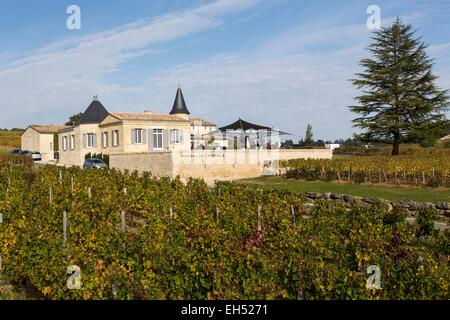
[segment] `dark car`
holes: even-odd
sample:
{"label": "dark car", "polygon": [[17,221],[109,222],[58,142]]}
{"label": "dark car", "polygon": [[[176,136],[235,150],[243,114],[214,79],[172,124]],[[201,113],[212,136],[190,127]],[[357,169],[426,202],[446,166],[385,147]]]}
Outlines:
{"label": "dark car", "polygon": [[33,154],[33,152],[26,150],[21,150],[18,154],[20,155],[27,156],[31,157]]}
{"label": "dark car", "polygon": [[89,158],[91,159],[86,159],[83,165],[83,168],[88,169],[107,169],[108,167],[108,166],[103,160],[95,158]]}
{"label": "dark car", "polygon": [[9,152],[11,153],[9,154],[14,155],[19,155],[22,150],[20,149],[15,149]]}
{"label": "dark car", "polygon": [[24,150],[22,150],[17,154],[25,156],[32,158],[34,161],[38,161],[42,160],[42,155],[37,151],[31,152],[33,151]]}

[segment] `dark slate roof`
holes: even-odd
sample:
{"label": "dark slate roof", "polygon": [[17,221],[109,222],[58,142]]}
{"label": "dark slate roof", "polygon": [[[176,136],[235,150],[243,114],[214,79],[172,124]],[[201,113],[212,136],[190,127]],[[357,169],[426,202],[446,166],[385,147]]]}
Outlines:
{"label": "dark slate roof", "polygon": [[278,134],[283,135],[290,135],[289,133],[283,132],[279,130],[265,126],[254,124],[246,121],[239,118],[237,121],[227,126],[226,126],[219,128],[220,131],[225,132],[228,130],[241,130],[245,131],[250,130],[266,130],[272,132],[278,132]]}
{"label": "dark slate roof", "polygon": [[230,125],[219,128],[219,130],[223,131],[230,130],[242,130],[246,131],[251,129],[258,130],[272,130],[272,128],[255,124],[245,121],[239,118],[240,119]]}
{"label": "dark slate roof", "polygon": [[96,100],[94,100],[85,111],[76,125],[85,124],[92,124],[101,123],[109,114],[109,113],[106,109],[101,103],[100,101]]}
{"label": "dark slate roof", "polygon": [[190,114],[190,113],[187,108],[183,95],[181,88],[178,88],[176,96],[173,107],[170,113],[171,114]]}

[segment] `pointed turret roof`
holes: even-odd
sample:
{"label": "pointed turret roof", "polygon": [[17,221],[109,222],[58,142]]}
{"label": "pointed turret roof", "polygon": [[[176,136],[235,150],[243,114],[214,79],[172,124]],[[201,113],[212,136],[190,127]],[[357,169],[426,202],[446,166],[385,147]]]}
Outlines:
{"label": "pointed turret roof", "polygon": [[174,104],[170,114],[187,114],[189,115],[190,113],[187,108],[183,95],[181,88],[178,88]]}
{"label": "pointed turret roof", "polygon": [[102,104],[102,103],[95,98],[83,114],[80,119],[76,124],[76,125],[85,124],[92,124],[101,123],[109,114],[109,113],[106,109]]}

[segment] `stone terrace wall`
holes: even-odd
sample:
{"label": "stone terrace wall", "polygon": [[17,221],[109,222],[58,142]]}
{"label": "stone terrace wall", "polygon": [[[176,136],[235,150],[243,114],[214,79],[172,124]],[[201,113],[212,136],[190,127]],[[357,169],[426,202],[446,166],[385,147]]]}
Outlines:
{"label": "stone terrace wall", "polygon": [[450,203],[446,202],[430,203],[432,202],[417,202],[409,200],[394,201],[383,199],[368,197],[353,196],[344,194],[327,193],[311,192],[307,192],[305,195],[307,201],[311,203],[322,200],[328,201],[339,204],[343,204],[345,207],[350,208],[354,204],[363,206],[380,205],[384,206],[389,211],[396,207],[400,207],[406,209],[410,217],[416,217],[419,210],[427,208],[436,210],[438,216],[436,219],[445,229],[449,229],[450,215]]}
{"label": "stone terrace wall", "polygon": [[110,167],[122,171],[128,170],[131,172],[136,170],[140,173],[147,172],[151,172],[152,175],[156,177],[173,177],[173,165],[171,156],[171,152],[154,152],[152,153],[127,153],[110,155]]}
{"label": "stone terrace wall", "polygon": [[167,176],[172,177],[180,176],[183,180],[191,177],[198,178],[202,178],[208,181],[234,179],[256,177],[266,174],[275,174],[279,173],[278,160],[306,158],[326,159],[332,157],[332,151],[328,149],[302,149],[296,150],[275,149],[271,150],[195,150],[172,152],[132,153],[110,155],[110,167],[122,170],[136,171],[142,172],[146,171],[157,177]]}

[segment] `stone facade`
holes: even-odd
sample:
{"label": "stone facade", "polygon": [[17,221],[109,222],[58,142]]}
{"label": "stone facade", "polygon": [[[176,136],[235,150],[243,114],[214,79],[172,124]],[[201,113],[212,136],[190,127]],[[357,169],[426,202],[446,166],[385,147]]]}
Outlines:
{"label": "stone facade", "polygon": [[[28,127],[21,137],[21,146],[22,150],[36,151],[40,150],[41,146],[41,137],[42,135],[37,131],[31,127]],[[47,146],[48,150],[49,146]]]}
{"label": "stone facade", "polygon": [[[101,153],[100,135],[101,133],[98,124],[82,124],[59,132],[59,164],[67,166],[82,166],[84,162],[86,153]],[[87,134],[92,134],[92,144],[87,144]]]}
{"label": "stone facade", "polygon": [[[163,120],[152,120],[150,116],[149,119],[118,119],[111,113],[99,126],[102,135],[107,134],[109,138],[106,146],[102,144],[103,153],[111,154],[120,153],[139,153],[152,151],[152,142],[154,129],[158,129],[162,130],[162,150],[158,151],[163,151],[186,150],[190,149],[190,121],[182,119],[175,119],[180,116],[172,116],[173,119]],[[134,129],[139,129],[143,130],[142,142],[138,143],[133,142],[132,133]],[[182,136],[182,141],[175,143],[171,139],[171,130],[179,130]],[[118,145],[114,146],[110,143],[112,140],[112,133],[115,129],[119,132],[120,141]]]}
{"label": "stone facade", "polygon": [[152,175],[156,177],[173,177],[173,166],[171,152],[154,152],[150,153],[128,153],[114,154],[110,155],[110,167],[122,171],[128,170],[129,171],[147,172],[151,172]]}
{"label": "stone facade", "polygon": [[[80,124],[59,132],[60,150],[59,164],[69,166],[82,166],[86,154],[105,154],[109,155],[154,152],[176,151],[191,150],[191,131],[199,129],[187,118],[182,115],[166,115],[152,114],[148,112],[142,114],[120,113],[110,113],[101,123],[89,124]],[[207,130],[212,130],[216,127],[212,126],[207,127]],[[139,137],[135,134],[139,130]]]}
{"label": "stone facade", "polygon": [[[138,171],[141,173],[147,171],[158,177],[164,176],[173,177],[179,176],[183,179],[194,178],[202,178],[209,182],[216,180],[228,180],[232,179],[256,177],[266,174],[279,174],[278,161],[282,160],[304,158],[325,158],[330,159],[332,156],[332,151],[327,149],[290,150],[278,149],[280,150],[220,150],[216,151],[210,150],[193,150],[177,152],[176,151],[166,152],[153,152],[137,154],[130,153],[126,154],[110,154],[110,167],[120,170]],[[165,162],[163,165],[159,161]]]}

